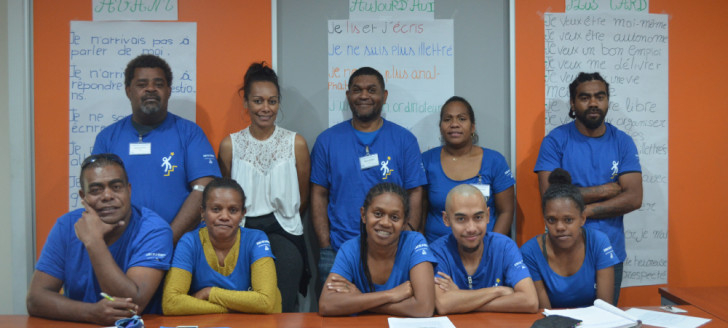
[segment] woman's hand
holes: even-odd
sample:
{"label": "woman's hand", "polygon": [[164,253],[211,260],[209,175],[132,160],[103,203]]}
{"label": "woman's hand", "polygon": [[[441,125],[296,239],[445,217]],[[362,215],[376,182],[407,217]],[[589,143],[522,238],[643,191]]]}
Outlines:
{"label": "woman's hand", "polygon": [[388,291],[390,295],[391,299],[390,299],[389,303],[397,303],[414,296],[414,292],[410,281],[409,280]]}
{"label": "woman's hand", "polygon": [[355,285],[342,277],[338,276],[332,276],[329,283],[326,284],[326,288],[334,291],[338,293],[361,293]]}
{"label": "woman's hand", "polygon": [[193,294],[192,296],[199,299],[204,300],[209,300],[209,298],[210,292],[212,287],[206,287],[202,289]]}

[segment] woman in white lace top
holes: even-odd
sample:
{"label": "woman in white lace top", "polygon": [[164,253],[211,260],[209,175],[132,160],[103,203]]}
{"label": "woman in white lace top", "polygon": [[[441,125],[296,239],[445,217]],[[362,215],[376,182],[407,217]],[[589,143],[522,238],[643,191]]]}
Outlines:
{"label": "woman in white lace top", "polygon": [[308,204],[310,165],[308,147],[304,138],[300,135],[275,125],[280,101],[280,90],[276,73],[263,62],[252,64],[245,75],[243,87],[239,91],[243,92],[244,105],[249,114],[251,122],[250,126],[225,138],[220,144],[219,155],[219,163],[223,176],[232,177],[240,184],[248,197],[245,202],[247,213],[241,224],[248,228],[263,230],[268,235],[276,262],[278,284],[282,297],[282,312],[295,312],[297,308],[297,295],[300,290],[305,295],[307,284],[309,278],[301,216]]}

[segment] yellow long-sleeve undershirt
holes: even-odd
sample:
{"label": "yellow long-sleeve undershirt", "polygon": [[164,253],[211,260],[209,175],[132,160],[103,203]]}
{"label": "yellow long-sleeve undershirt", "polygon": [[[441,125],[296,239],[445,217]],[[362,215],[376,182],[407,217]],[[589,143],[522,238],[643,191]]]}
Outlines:
{"label": "yellow long-sleeve undershirt", "polygon": [[[228,290],[212,286],[208,300],[202,300],[188,294],[192,279],[192,274],[185,270],[172,267],[167,274],[164,285],[164,292],[162,302],[164,315],[194,315],[201,314],[234,312],[257,313],[281,313],[281,296],[277,286],[277,280],[274,260],[268,256],[254,262],[251,266],[251,281],[252,291],[244,291]],[[226,276],[233,272],[238,258],[240,243],[240,232],[238,232],[235,243],[225,258],[224,266],[220,266],[214,249],[209,239],[206,227],[199,230],[199,235],[208,265],[217,272]]]}

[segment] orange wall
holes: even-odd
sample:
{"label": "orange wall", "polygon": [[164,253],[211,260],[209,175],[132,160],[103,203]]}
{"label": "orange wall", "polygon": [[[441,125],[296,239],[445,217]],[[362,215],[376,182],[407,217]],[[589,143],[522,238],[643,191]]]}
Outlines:
{"label": "orange wall", "polygon": [[[213,1],[179,0],[179,22],[197,22],[197,122],[203,129],[215,150],[225,135],[243,128],[249,124],[247,113],[242,113],[242,102],[237,94],[245,71],[251,62],[265,60],[271,62],[271,6],[269,1],[251,0],[217,0]],[[68,210],[68,179],[66,175],[68,162],[69,50],[70,20],[92,20],[91,2],[87,0],[34,0],[34,42],[35,138],[36,246],[39,253],[55,220]]]}
{"label": "orange wall", "polygon": [[[723,79],[728,75],[728,66],[724,62],[728,48],[728,20],[728,1],[712,1],[650,0],[650,12],[669,14],[669,163],[668,284],[675,286],[701,286],[726,285],[725,278],[728,274],[728,247],[724,241],[728,228],[726,192],[723,187],[728,184],[728,170],[724,169],[728,161],[728,101],[720,95],[726,93]],[[520,228],[516,239],[521,244],[543,230],[537,179],[533,171],[541,140],[544,135],[544,65],[543,12],[564,12],[565,0],[517,0],[516,5],[516,56],[517,184],[518,196],[517,221]],[[620,306],[647,305],[658,305],[660,301],[656,286],[623,288]]]}

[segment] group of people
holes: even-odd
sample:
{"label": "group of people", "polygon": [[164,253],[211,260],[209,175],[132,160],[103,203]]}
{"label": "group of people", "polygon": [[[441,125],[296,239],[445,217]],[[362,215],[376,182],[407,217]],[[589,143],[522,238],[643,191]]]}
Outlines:
{"label": "group of people", "polygon": [[514,214],[514,178],[502,154],[477,145],[474,110],[465,98],[450,97],[441,108],[439,127],[443,145],[421,153],[415,135],[380,115],[388,95],[382,75],[371,67],[362,67],[351,74],[346,95],[353,117],[320,133],[310,154],[304,137],[275,124],[281,100],[277,74],[263,62],[250,65],[240,91],[251,124],[221,141],[217,157],[200,126],[166,111],[172,83],[172,71],[162,58],[143,54],[128,63],[124,81],[133,114],[103,129],[96,138],[92,154],[81,165],[79,196],[84,206],[57,219],[38,260],[27,298],[28,314],[47,318],[108,324],[136,313],[162,313],[172,315],[234,312],[271,313],[296,311],[299,292],[305,295],[311,276],[301,218],[308,212],[318,241],[319,314],[348,315],[366,311],[416,317],[476,311],[535,312],[539,308],[585,306],[597,298],[617,303],[625,251],[622,215],[642,206],[642,182],[636,147],[630,137],[604,121],[608,109],[609,85],[598,73],[581,73],[570,86],[570,116],[576,120],[552,131],[543,141],[536,165],[546,232],[518,247],[509,236]]}

